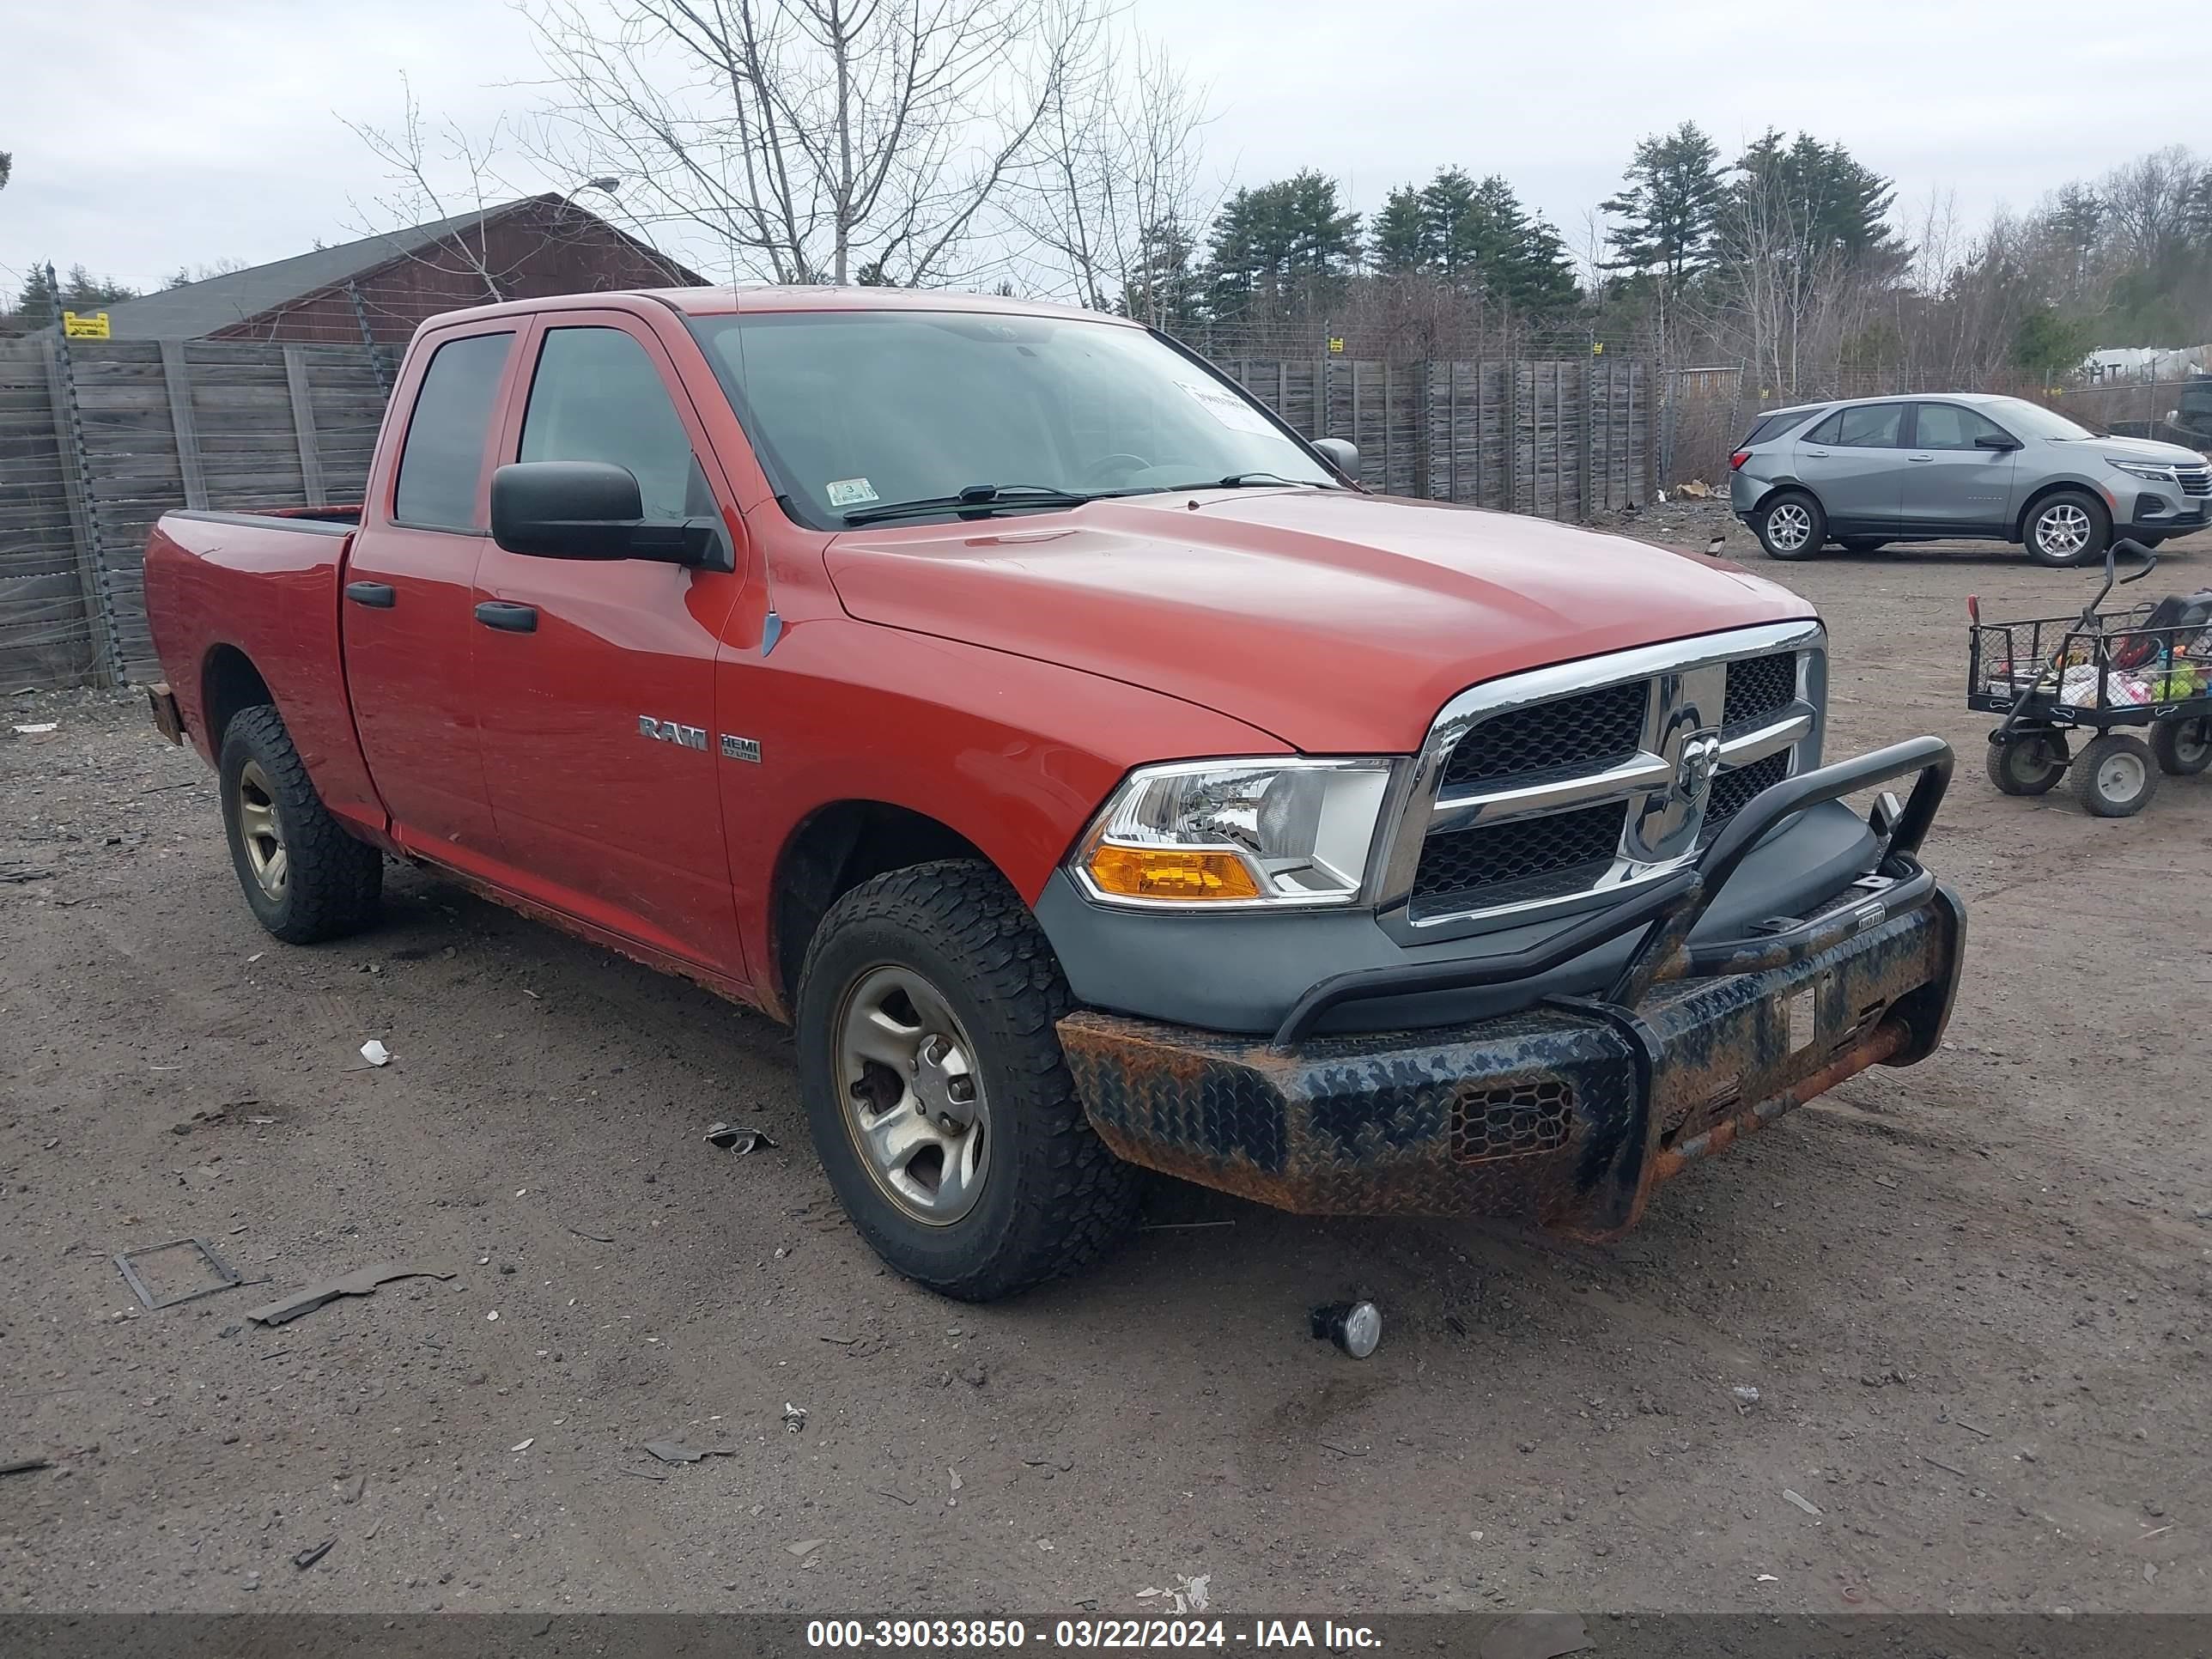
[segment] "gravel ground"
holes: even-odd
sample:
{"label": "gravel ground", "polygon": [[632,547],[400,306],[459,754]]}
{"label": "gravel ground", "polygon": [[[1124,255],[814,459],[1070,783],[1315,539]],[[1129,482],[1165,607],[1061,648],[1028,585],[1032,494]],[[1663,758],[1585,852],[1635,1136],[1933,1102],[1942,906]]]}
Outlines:
{"label": "gravel ground", "polygon": [[[1711,532],[1820,602],[1833,629],[1833,754],[1932,729],[1959,744],[1963,763],[1929,854],[1973,908],[1970,972],[1947,1050],[1918,1069],[1869,1073],[1663,1192],[1641,1231],[1611,1249],[1577,1249],[1475,1224],[1309,1222],[1164,1182],[1146,1233],[1090,1278],[988,1310],[946,1304],[885,1274],[840,1217],[807,1148],[787,1039],[774,1025],[407,871],[393,870],[386,924],[344,945],[292,950],[259,934],[236,891],[200,763],[158,742],[126,699],[16,699],[0,718],[0,1454],[52,1465],[0,1479],[0,1608],[781,1609],[824,1612],[1158,1611],[1139,1592],[1205,1574],[1217,1610],[1322,1613],[1474,1608],[2196,1610],[2212,1607],[2207,1299],[2212,781],[2172,781],[2138,819],[2093,822],[2066,799],[2004,799],[1980,777],[1982,720],[1961,708],[1964,596],[1996,613],[2069,609],[2082,582],[1993,549],[1937,549],[1773,567],[1712,507],[1647,513],[1634,532],[1701,547]],[[110,1255],[199,1236],[262,1287],[141,1311]],[[271,1329],[240,1326],[242,1310],[293,1286],[378,1261],[440,1268]],[[1389,1322],[1380,1353],[1356,1364],[1305,1334],[1308,1305],[1354,1289],[1377,1297]],[[2159,589],[2212,583],[2212,537],[2171,547]],[[777,1146],[740,1158],[701,1140],[715,1118],[763,1127]],[[728,1454],[667,1467],[639,1450],[657,1437]],[[370,1069],[356,1052],[373,1036],[396,1058]]]}

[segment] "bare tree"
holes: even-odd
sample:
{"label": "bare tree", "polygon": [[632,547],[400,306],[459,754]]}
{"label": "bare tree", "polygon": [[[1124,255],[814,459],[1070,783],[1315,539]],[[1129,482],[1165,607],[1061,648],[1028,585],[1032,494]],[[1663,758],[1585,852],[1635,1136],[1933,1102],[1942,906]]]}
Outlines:
{"label": "bare tree", "polygon": [[403,115],[397,129],[380,128],[362,120],[343,122],[387,168],[387,188],[370,203],[355,204],[358,227],[365,236],[386,234],[435,221],[464,220],[430,247],[409,246],[410,257],[447,271],[468,276],[482,286],[487,301],[505,301],[504,273],[494,268],[484,213],[522,194],[507,183],[497,161],[507,129],[503,120],[485,135],[472,135],[452,121],[427,125],[410,81],[402,74]]}
{"label": "bare tree", "polygon": [[1040,131],[1039,161],[1012,211],[1032,243],[1036,287],[1099,310],[1127,310],[1158,327],[1182,321],[1176,284],[1163,263],[1184,260],[1216,204],[1201,181],[1200,131],[1207,120],[1206,90],[1191,85],[1167,49],[1133,33],[1104,37],[1104,49],[1089,55],[1049,95]]}
{"label": "bare tree", "polygon": [[541,163],[579,173],[619,173],[633,219],[714,246],[732,273],[790,283],[868,281],[921,285],[949,278],[963,252],[999,228],[994,219],[1036,166],[1047,115],[1097,49],[1105,0],[616,0],[604,8],[578,0],[540,0],[529,12],[553,86],[536,144]]}

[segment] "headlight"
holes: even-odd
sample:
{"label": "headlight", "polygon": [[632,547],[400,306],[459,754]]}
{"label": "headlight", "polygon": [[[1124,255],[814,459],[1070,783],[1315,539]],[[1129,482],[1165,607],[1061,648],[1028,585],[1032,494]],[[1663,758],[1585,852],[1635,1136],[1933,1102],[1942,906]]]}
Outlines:
{"label": "headlight", "polygon": [[2108,464],[2124,473],[2144,481],[2171,483],[2178,482],[2172,465],[2118,460],[2108,459]]}
{"label": "headlight", "polygon": [[1292,759],[1188,763],[1139,769],[1117,789],[1077,848],[1073,872],[1091,897],[1115,903],[1309,906],[1348,903],[1360,896],[1392,767],[1388,759]]}

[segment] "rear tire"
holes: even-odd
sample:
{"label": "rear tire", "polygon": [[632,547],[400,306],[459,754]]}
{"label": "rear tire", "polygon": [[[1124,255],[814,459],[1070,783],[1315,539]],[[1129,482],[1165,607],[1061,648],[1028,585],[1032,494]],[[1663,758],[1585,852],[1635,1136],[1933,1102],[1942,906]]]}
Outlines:
{"label": "rear tire", "polygon": [[1987,744],[1986,766],[1989,777],[1998,791],[2011,796],[2029,797],[2044,795],[2057,785],[2069,766],[2069,750],[2063,733],[2031,732],[2012,736]]}
{"label": "rear tire", "polygon": [[1768,556],[1790,562],[1816,557],[1826,538],[1825,514],[1816,498],[1802,490],[1783,490],[1771,497],[1754,513],[1752,527]]}
{"label": "rear tire", "polygon": [[[1054,1024],[1074,1005],[1055,957],[1026,906],[994,868],[973,860],[946,860],[894,871],[862,884],[832,904],[809,945],[797,995],[796,1029],[802,1087],[812,1137],[831,1186],[863,1238],[896,1271],[945,1296],[975,1303],[997,1299],[1091,1265],[1129,1229],[1139,1190],[1138,1170],[1114,1158],[1091,1127],[1065,1062]],[[890,1058],[879,1061],[860,1052],[872,1046]]]}
{"label": "rear tire", "polygon": [[344,937],[374,924],[380,912],[383,863],[381,853],[344,830],[323,804],[276,708],[260,704],[236,714],[224,731],[218,766],[223,819],[236,872],[249,906],[266,932],[286,943],[306,945]]}
{"label": "rear tire", "polygon": [[2103,502],[2085,491],[2063,489],[2038,502],[2023,522],[2023,542],[2033,562],[2048,568],[2069,568],[2100,562],[2112,538],[2110,515]]}
{"label": "rear tire", "polygon": [[2167,716],[2154,725],[2150,747],[2160,771],[2170,775],[2193,775],[2203,773],[2212,762],[2212,716]]}
{"label": "rear tire", "polygon": [[2092,815],[2106,817],[2130,817],[2140,812],[2155,793],[2159,775],[2149,748],[2137,738],[2118,733],[2106,733],[2090,743],[2073,764],[2074,790],[2078,802]]}

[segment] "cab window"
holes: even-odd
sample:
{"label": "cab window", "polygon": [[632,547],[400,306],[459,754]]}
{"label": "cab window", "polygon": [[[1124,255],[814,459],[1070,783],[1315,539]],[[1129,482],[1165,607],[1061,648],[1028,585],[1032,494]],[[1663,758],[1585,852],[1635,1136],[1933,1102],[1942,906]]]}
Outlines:
{"label": "cab window", "polygon": [[2007,434],[1993,422],[1972,410],[1956,405],[1943,404],[1922,404],[1917,406],[1916,446],[1920,448],[1943,450],[1972,450],[1978,447],[1978,441],[1984,437],[2003,439]]}
{"label": "cab window", "polygon": [[1905,404],[1891,404],[1851,407],[1835,412],[1808,434],[1806,441],[1835,447],[1884,448],[1899,447]]}
{"label": "cab window", "polygon": [[489,427],[514,334],[498,331],[451,339],[437,348],[421,383],[402,450],[394,500],[395,521],[415,527],[477,533],[487,528],[478,510],[479,489]]}
{"label": "cab window", "polygon": [[622,330],[599,326],[553,328],[544,336],[526,406],[519,459],[522,461],[590,460],[622,465],[637,477],[646,520],[666,523],[715,514],[715,506],[688,435],[655,362],[638,340]]}

